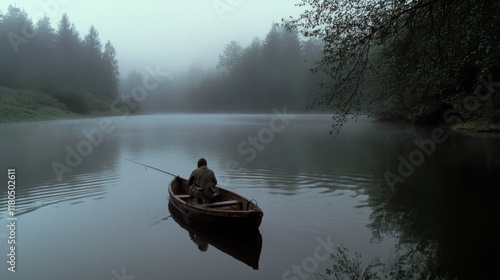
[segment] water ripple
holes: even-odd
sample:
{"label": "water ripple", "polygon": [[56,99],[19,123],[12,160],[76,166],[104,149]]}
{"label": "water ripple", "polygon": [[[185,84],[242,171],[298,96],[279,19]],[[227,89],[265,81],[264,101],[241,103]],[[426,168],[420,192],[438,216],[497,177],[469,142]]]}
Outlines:
{"label": "water ripple", "polygon": [[336,195],[348,194],[353,197],[364,193],[365,188],[371,185],[380,183],[379,182],[375,173],[369,171],[364,173],[357,171],[337,169],[324,171],[318,170],[302,170],[293,175],[289,172],[281,171],[277,169],[267,169],[262,168],[250,170],[244,169],[239,170],[238,174],[231,175],[230,185],[235,188],[255,188],[264,189],[271,194],[285,194],[290,195],[305,194],[309,193],[313,190],[318,193],[324,194],[329,193]]}
{"label": "water ripple", "polygon": [[[39,209],[46,206],[68,202],[75,204],[83,203],[90,198],[97,200],[105,197],[107,193],[107,187],[117,181],[117,175],[104,172],[98,173],[90,173],[77,175],[72,178],[68,178],[64,181],[50,180],[37,185],[16,189],[16,215],[19,216]],[[0,219],[3,219],[7,209],[7,196],[0,198]]]}

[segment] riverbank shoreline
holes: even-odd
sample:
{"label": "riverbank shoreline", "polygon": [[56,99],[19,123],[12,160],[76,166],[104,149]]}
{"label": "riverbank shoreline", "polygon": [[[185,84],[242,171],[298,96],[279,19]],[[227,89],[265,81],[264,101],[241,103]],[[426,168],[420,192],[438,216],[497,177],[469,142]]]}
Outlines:
{"label": "riverbank shoreline", "polygon": [[[54,94],[50,94],[39,90],[15,89],[0,87],[0,123],[6,123],[32,121],[39,121],[65,119],[69,119],[90,118],[104,116],[113,116],[114,114],[110,109],[111,105],[108,101],[98,98],[90,93],[75,93],[82,104],[80,106],[85,107],[86,111],[85,113],[76,112],[70,108],[72,104],[66,104],[68,99],[63,99]],[[63,93],[68,95],[73,93]]]}
{"label": "riverbank shoreline", "polygon": [[451,128],[458,131],[463,131],[477,133],[491,133],[496,134],[500,133],[500,124],[498,123],[491,123],[475,121],[469,121],[471,122],[466,122],[453,125]]}
{"label": "riverbank shoreline", "polygon": [[473,137],[500,137],[500,124],[496,123],[491,123],[475,121],[466,122],[457,124],[448,127],[458,133],[464,134]]}
{"label": "riverbank shoreline", "polygon": [[[15,89],[0,87],[0,123],[9,123],[39,121],[43,121],[73,119],[83,119],[105,117],[111,117],[121,115],[111,111],[111,104],[107,101],[96,97],[90,93],[84,93],[81,100],[89,111],[85,114],[75,112],[69,109],[67,105],[52,94],[47,93],[35,90]],[[500,124],[481,121],[469,121],[445,127],[454,131],[464,133],[471,135],[485,135],[500,136]],[[147,115],[148,113],[135,112],[133,115]]]}

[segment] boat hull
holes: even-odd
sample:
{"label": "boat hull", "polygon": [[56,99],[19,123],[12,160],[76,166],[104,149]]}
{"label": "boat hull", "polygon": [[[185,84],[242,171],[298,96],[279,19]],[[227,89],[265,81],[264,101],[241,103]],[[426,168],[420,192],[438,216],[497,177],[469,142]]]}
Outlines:
{"label": "boat hull", "polygon": [[[258,229],[262,221],[263,213],[261,209],[253,202],[235,193],[220,187],[216,187],[216,192],[219,196],[218,203],[206,204],[202,204],[195,198],[189,196],[189,189],[187,185],[187,180],[177,177],[169,183],[169,203],[187,218],[195,220],[206,225],[221,228],[229,228],[247,230]],[[231,205],[227,205],[233,202],[235,202]]]}

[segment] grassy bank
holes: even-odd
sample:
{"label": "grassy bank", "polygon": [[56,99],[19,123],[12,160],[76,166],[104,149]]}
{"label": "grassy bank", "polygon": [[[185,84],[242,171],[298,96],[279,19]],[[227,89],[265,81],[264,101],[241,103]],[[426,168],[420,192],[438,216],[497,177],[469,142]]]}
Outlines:
{"label": "grassy bank", "polygon": [[469,121],[471,122],[467,122],[456,124],[455,125],[451,127],[456,130],[469,132],[480,133],[496,133],[494,134],[500,133],[500,124],[498,123],[492,123],[476,121]]}
{"label": "grassy bank", "polygon": [[90,93],[84,92],[79,92],[75,93],[67,91],[62,91],[47,93],[41,91],[18,89],[13,89],[0,87],[0,122],[55,119],[70,118],[75,118],[103,114],[109,111],[110,106],[109,102],[98,98]]}

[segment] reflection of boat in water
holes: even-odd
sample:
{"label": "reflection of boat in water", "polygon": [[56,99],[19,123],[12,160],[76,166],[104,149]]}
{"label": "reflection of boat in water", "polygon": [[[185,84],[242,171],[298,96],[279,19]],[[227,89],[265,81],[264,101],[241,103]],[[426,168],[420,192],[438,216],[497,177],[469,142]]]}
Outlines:
{"label": "reflection of boat in water", "polygon": [[259,262],[262,246],[262,236],[258,230],[252,231],[234,231],[218,230],[218,228],[208,226],[187,216],[182,213],[170,202],[169,205],[169,210],[174,220],[183,228],[188,231],[191,239],[198,247],[200,251],[206,251],[210,245],[240,261],[250,266],[254,269],[258,269]]}
{"label": "reflection of boat in water", "polygon": [[226,189],[219,187],[215,187],[215,191],[217,195],[217,201],[213,203],[200,203],[198,199],[189,194],[189,188],[186,179],[176,177],[171,182],[168,189],[169,193],[169,200],[173,205],[178,210],[191,218],[203,223],[210,225],[236,229],[244,229],[250,231],[254,231],[259,228],[262,220],[263,214],[262,210],[252,201],[245,198],[238,194]]}

